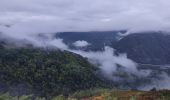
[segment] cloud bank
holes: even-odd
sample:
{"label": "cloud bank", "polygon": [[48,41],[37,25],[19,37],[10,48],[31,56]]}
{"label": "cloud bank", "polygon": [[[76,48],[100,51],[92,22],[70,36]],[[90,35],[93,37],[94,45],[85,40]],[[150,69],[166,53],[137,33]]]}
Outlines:
{"label": "cloud bank", "polygon": [[[160,89],[170,89],[170,85],[168,83],[170,82],[170,78],[169,74],[163,71],[158,70],[150,69],[138,69],[138,64],[133,61],[132,60],[127,58],[126,54],[123,54],[115,55],[114,49],[110,47],[105,47],[104,51],[100,51],[94,52],[93,51],[89,52],[78,50],[69,50],[72,52],[79,54],[84,57],[88,58],[88,59],[90,62],[98,67],[99,67],[101,73],[104,78],[113,81],[114,84],[117,84],[117,88],[129,89],[134,88],[142,90],[149,90],[155,87],[155,88]],[[163,67],[165,66],[160,66]]]}
{"label": "cloud bank", "polygon": [[[81,31],[104,30],[118,30],[125,29],[133,31],[159,30],[169,31],[170,27],[170,13],[168,12],[170,9],[170,1],[164,0],[124,0],[50,0],[46,1],[38,0],[0,0],[0,31],[6,33],[17,34],[22,35],[20,34],[43,33],[49,33],[65,31]],[[10,25],[10,27],[3,29],[4,25],[6,26]]]}
{"label": "cloud bank", "polygon": [[[109,47],[105,47],[104,50],[105,51],[95,51],[97,52],[92,51],[88,51],[76,50],[70,49],[67,45],[63,43],[63,40],[47,34],[40,34],[31,38],[32,37],[26,37],[27,41],[22,39],[21,40],[10,38],[12,39],[6,38],[8,42],[11,42],[15,44],[15,45],[19,45],[23,46],[26,43],[32,44],[33,46],[38,47],[42,47],[46,49],[54,48],[55,49],[66,50],[80,55],[84,57],[88,58],[89,62],[93,64],[97,67],[99,68],[100,75],[104,76],[102,78],[111,80],[115,84],[120,87],[116,87],[118,88],[129,89],[134,87],[138,89],[148,90],[154,88],[152,87],[156,87],[158,89],[170,89],[170,87],[169,85],[164,85],[164,83],[167,84],[169,81],[170,83],[170,76],[166,73],[164,71],[160,73],[159,74],[160,71],[157,72],[159,73],[155,73],[155,71],[150,69],[139,70],[136,63],[130,59],[127,58],[126,54],[120,54],[116,55],[113,48]],[[129,85],[130,83],[130,87]]]}

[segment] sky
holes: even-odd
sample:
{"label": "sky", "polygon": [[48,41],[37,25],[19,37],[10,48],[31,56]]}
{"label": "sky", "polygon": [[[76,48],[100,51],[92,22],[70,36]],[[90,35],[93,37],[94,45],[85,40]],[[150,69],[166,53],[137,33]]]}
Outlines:
{"label": "sky", "polygon": [[[111,75],[114,70],[116,64],[118,64],[126,66],[125,70],[129,68],[128,72],[131,71],[130,73],[136,73],[142,76],[143,72],[137,70],[134,62],[126,57],[126,55],[121,55],[119,56],[113,55],[114,51],[112,48],[106,48],[106,50],[102,52],[92,52],[76,51],[70,50],[66,44],[64,44],[62,39],[58,39],[54,38],[55,32],[78,31],[99,31],[122,30],[126,30],[131,32],[142,31],[170,31],[170,1],[166,0],[0,0],[0,38],[5,37],[14,39],[19,40],[24,40],[24,42],[28,42],[26,40],[37,46],[45,46],[51,45],[64,50],[68,50],[79,54],[90,59],[100,62],[101,68],[107,75]],[[92,45],[85,41],[81,40],[74,43],[80,47]],[[167,84],[170,81],[169,75],[168,78]],[[23,42],[19,41],[22,45]],[[167,79],[165,76],[165,80]],[[167,87],[170,88],[170,86]]]}
{"label": "sky", "polygon": [[[158,30],[169,31],[170,27],[170,1],[166,0],[0,0],[0,32],[3,32],[7,34],[17,35],[43,33],[48,33],[68,31],[93,31],[120,30],[125,29],[131,31],[148,31],[152,30],[156,31]],[[4,28],[4,25],[9,26]]]}

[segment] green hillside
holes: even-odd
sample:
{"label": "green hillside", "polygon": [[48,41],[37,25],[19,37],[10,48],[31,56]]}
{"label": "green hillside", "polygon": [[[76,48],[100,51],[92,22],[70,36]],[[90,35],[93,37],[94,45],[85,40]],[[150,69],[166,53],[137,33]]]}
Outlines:
{"label": "green hillside", "polygon": [[0,49],[0,80],[1,80],[0,84],[0,88],[1,92],[10,92],[15,95],[32,94],[49,97],[52,96],[61,94],[66,95],[75,91],[85,89],[93,88],[102,86],[103,82],[97,77],[97,68],[93,66],[84,58],[76,54],[70,52],[57,50],[45,50],[38,48],[4,48],[1,44]]}

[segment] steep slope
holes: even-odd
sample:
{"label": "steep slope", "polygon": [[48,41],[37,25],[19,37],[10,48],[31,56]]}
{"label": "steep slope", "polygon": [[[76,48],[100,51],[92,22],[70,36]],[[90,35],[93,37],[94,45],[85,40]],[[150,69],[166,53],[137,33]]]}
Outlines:
{"label": "steep slope", "polygon": [[125,37],[119,41],[115,43],[113,43],[113,48],[114,48],[120,53],[127,53],[128,58],[129,58],[139,63],[146,64],[170,64],[170,35],[164,34],[160,32],[151,32],[149,33],[141,33],[131,34]]}
{"label": "steep slope", "polygon": [[76,90],[87,89],[93,87],[97,87],[102,86],[102,82],[96,75],[97,68],[96,68],[89,63],[86,59],[76,54],[67,51],[53,50],[45,50],[38,48],[5,48],[2,46],[0,46],[0,86],[1,90],[8,91],[15,91],[12,93],[23,94],[27,91],[25,90],[29,89],[28,92],[29,92],[49,97],[53,95],[64,94],[66,95]]}

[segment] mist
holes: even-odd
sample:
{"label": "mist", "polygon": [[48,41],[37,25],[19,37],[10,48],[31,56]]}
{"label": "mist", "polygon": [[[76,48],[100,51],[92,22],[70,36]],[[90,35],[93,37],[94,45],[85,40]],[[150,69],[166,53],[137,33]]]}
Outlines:
{"label": "mist", "polygon": [[[168,84],[170,81],[170,77],[167,73],[162,71],[158,72],[154,70],[148,69],[141,69],[137,68],[139,67],[137,63],[132,60],[128,58],[126,54],[115,54],[115,49],[110,47],[106,45],[103,51],[84,51],[80,49],[78,50],[71,49],[64,43],[62,39],[58,38],[55,37],[55,34],[41,34],[26,36],[23,38],[16,38],[18,37],[13,38],[9,38],[8,36],[0,34],[2,35],[1,39],[2,41],[2,37],[7,43],[13,43],[12,45],[18,46],[21,47],[27,45],[25,44],[30,44],[35,47],[47,49],[46,48],[65,50],[78,54],[89,59],[87,60],[95,66],[99,68],[100,75],[102,75],[104,79],[110,80],[114,83],[118,84],[119,88],[127,88],[125,89],[136,88],[142,90],[149,90],[155,87],[158,89],[170,89],[170,87]],[[81,43],[79,44],[82,44],[82,40]],[[83,44],[84,46],[84,41]],[[131,85],[126,85],[129,84]]]}
{"label": "mist", "polygon": [[90,45],[91,44],[86,41],[82,40],[79,40],[73,43],[73,45],[77,47],[86,47]]}
{"label": "mist", "polygon": [[[156,78],[151,78],[153,71],[151,70],[139,70],[136,63],[130,59],[127,58],[126,54],[115,55],[113,48],[109,47],[105,47],[104,51],[99,51],[95,52],[91,51],[87,52],[79,50],[73,50],[68,47],[61,38],[55,38],[55,34],[59,32],[78,31],[97,31],[120,30],[127,30],[129,34],[134,32],[149,31],[170,31],[170,13],[168,12],[170,8],[170,1],[164,0],[129,0],[127,3],[127,0],[50,0],[46,1],[38,0],[0,0],[0,39],[7,41],[18,46],[23,46],[29,44],[33,45],[35,47],[44,47],[42,48],[50,47],[62,50],[67,50],[79,54],[84,57],[87,57],[89,61],[100,68],[104,77],[115,82],[125,82],[134,83],[134,78],[140,79],[149,77],[151,82],[147,83],[152,85],[148,85],[139,87],[144,89],[150,87],[154,87],[159,86],[159,88],[165,88],[165,83],[170,83],[170,77],[165,73],[161,73],[156,76]],[[81,46],[86,46],[90,44],[84,41],[83,41],[79,41],[74,45]],[[122,78],[120,73],[125,73],[129,77]],[[170,86],[166,85],[166,88],[170,88]]]}
{"label": "mist", "polygon": [[127,89],[134,89],[132,88],[143,90],[150,90],[154,88],[159,89],[170,89],[170,84],[169,86],[170,81],[170,77],[169,74],[163,71],[147,69],[138,69],[139,65],[135,62],[128,58],[127,58],[126,54],[122,54],[116,55],[113,48],[106,46],[104,50],[105,51],[101,51],[93,52],[95,51],[87,52],[79,50],[72,50],[70,51],[81,55],[84,57],[88,58],[89,62],[90,62],[99,68],[104,78],[108,79],[112,81],[120,88]]}

